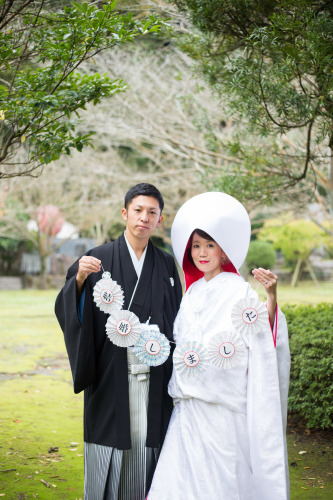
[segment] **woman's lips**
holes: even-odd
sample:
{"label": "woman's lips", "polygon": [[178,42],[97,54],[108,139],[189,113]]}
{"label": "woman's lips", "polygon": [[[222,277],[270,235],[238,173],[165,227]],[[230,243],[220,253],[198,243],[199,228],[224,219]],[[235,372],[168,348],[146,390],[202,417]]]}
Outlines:
{"label": "woman's lips", "polygon": [[208,261],[199,261],[200,264],[204,264],[208,263]]}

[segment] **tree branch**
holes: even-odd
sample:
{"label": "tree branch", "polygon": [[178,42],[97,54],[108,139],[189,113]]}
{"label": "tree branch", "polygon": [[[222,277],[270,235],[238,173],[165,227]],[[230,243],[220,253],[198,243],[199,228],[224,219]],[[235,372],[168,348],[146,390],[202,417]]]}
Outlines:
{"label": "tree branch", "polygon": [[[6,19],[3,20],[0,24],[0,30],[1,30],[15,18],[20,12],[26,8],[29,4],[34,3],[34,0],[27,0],[20,6],[19,6],[17,10],[11,15]],[[6,16],[7,12],[8,14],[9,8],[5,14]],[[45,1],[41,2],[44,3],[44,2]],[[12,4],[14,3],[13,1]]]}
{"label": "tree branch", "polygon": [[310,164],[311,156],[311,134],[313,125],[315,121],[314,117],[310,123],[308,128],[307,137],[306,158],[305,164],[303,172],[300,176],[296,177],[291,177],[293,178],[293,182],[298,182],[306,177],[307,172],[309,164]]}
{"label": "tree branch", "polygon": [[288,123],[280,123],[276,120],[275,119],[271,113],[268,108],[267,101],[264,91],[262,83],[262,77],[261,77],[263,61],[263,55],[262,53],[261,65],[260,65],[258,82],[261,94],[262,99],[266,113],[271,121],[277,126],[281,129],[288,129],[290,130],[296,128],[301,128],[306,126],[311,122],[312,118],[311,118],[303,123],[300,123],[291,125]]}

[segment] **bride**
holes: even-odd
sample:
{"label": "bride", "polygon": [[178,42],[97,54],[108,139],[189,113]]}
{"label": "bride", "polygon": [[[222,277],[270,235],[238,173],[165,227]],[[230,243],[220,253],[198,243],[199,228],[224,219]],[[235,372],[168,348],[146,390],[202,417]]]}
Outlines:
{"label": "bride", "polygon": [[236,199],[223,193],[200,194],[186,202],[176,215],[171,234],[174,253],[184,272],[187,289],[174,325],[175,348],[173,373],[169,385],[169,393],[174,401],[174,409],[147,500],[196,500],[200,499],[219,500],[283,500],[289,498],[288,466],[285,434],[290,361],[286,321],[276,302],[277,277],[270,271],[260,268],[253,271],[254,276],[265,288],[267,295],[267,305],[260,303],[257,294],[237,271],[245,260],[250,240],[250,222],[246,210]]}

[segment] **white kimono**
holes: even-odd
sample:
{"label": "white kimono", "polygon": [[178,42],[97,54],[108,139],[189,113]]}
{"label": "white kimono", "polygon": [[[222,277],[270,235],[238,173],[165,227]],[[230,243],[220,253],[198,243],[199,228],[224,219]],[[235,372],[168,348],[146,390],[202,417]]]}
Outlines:
{"label": "white kimono", "polygon": [[[289,498],[288,466],[285,433],[290,360],[286,320],[279,309],[272,332],[277,331],[277,345],[275,349],[270,324],[256,335],[247,334],[241,335],[245,353],[237,366],[225,369],[210,364],[206,371],[194,377],[181,373],[174,368],[169,385],[169,393],[174,398],[175,406],[147,500],[285,500]],[[248,297],[257,297],[256,292],[238,274],[223,272],[207,282],[203,278],[193,284],[184,296],[174,327],[174,335],[177,344],[192,340],[200,342],[206,346],[212,337],[221,331],[235,331],[231,321],[231,309],[238,300]]]}

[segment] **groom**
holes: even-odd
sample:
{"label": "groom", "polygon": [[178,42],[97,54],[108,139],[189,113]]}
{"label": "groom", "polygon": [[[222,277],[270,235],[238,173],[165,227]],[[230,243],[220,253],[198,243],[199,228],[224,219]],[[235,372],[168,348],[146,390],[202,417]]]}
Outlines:
{"label": "groom", "polygon": [[66,282],[56,299],[55,312],[63,332],[72,372],[75,394],[84,391],[85,490],[85,500],[130,500],[145,499],[172,411],[172,400],[166,391],[172,368],[171,356],[163,365],[150,368],[139,362],[130,348],[121,348],[110,342],[105,333],[106,314],[97,308],[92,298],[94,286],[101,277],[101,265],[124,290],[124,311],[131,304],[131,310],[143,324],[150,318],[150,323],[158,326],[168,339],[172,340],[173,323],[180,304],[182,293],[179,277],[173,258],[167,253],[153,245],[149,239],[154,230],[162,223],[163,198],[157,188],[151,184],[141,183],[131,188],[126,194],[122,216],[126,223],[126,230],[117,240],[92,249],[71,266],[67,273]]}

